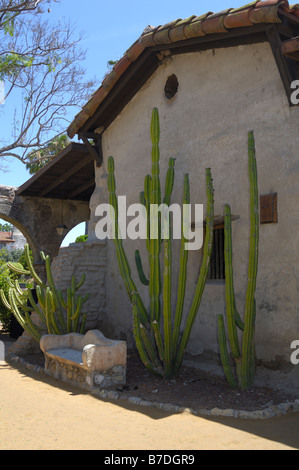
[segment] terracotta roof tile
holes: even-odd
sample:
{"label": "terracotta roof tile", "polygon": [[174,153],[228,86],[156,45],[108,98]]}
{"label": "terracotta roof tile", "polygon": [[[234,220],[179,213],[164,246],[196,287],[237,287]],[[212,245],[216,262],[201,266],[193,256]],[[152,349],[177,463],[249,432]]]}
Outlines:
{"label": "terracotta roof tile", "polygon": [[192,16],[186,19],[179,19],[158,27],[147,27],[141,36],[126,52],[123,57],[114,67],[111,73],[105,77],[100,88],[94,94],[89,101],[83,108],[81,112],[77,115],[67,131],[70,138],[72,138],[93,114],[109,93],[129,66],[138,59],[145,49],[160,45],[165,45],[180,41],[212,34],[227,33],[230,29],[244,27],[248,27],[264,23],[280,23],[281,21],[278,15],[279,11],[283,11],[299,19],[299,4],[290,6],[287,0],[256,0],[237,9],[231,8],[217,13],[209,12],[200,16]]}
{"label": "terracotta roof tile", "polygon": [[12,232],[6,232],[0,231],[0,243],[12,243],[16,241],[12,239]]}

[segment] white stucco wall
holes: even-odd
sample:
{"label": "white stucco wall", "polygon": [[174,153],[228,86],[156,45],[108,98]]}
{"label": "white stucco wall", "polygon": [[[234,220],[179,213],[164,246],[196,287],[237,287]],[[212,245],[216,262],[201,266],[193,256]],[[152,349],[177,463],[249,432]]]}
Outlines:
{"label": "white stucco wall", "polygon": [[[176,157],[175,185],[172,202],[181,202],[184,173],[189,173],[191,186],[191,203],[205,203],[205,168],[211,167],[215,192],[215,215],[222,215],[225,202],[231,204],[233,214],[241,216],[233,224],[233,237],[235,284],[239,311],[243,315],[247,276],[249,221],[249,194],[247,140],[248,130],[254,130],[255,136],[260,194],[278,192],[279,223],[260,226],[260,247],[259,270],[256,295],[257,305],[256,344],[257,356],[265,361],[289,360],[291,342],[299,337],[299,253],[298,249],[299,213],[299,167],[298,158],[299,138],[298,133],[299,107],[289,108],[281,80],[268,43],[264,43],[174,56],[159,68],[103,134],[104,165],[96,173],[97,187],[91,201],[91,220],[88,238],[94,237],[94,227],[98,219],[94,215],[95,206],[107,200],[107,158],[111,155],[115,157],[117,194],[127,196],[128,204],[139,202],[139,193],[143,188],[144,175],[151,171],[150,121],[152,108],[158,107],[160,115],[161,139],[160,146],[161,156],[160,160],[161,180],[164,181],[169,157]],[[217,325],[217,314],[225,312],[224,285],[208,283],[187,350],[192,354],[199,354],[206,350],[218,352]],[[125,334],[130,343],[132,336],[132,313],[123,282],[119,275],[114,244],[111,240],[107,244],[106,298],[106,320],[114,327],[116,335]],[[189,256],[187,310],[190,304],[201,259],[201,252],[191,252]],[[165,81],[172,74],[176,74],[180,85],[177,95],[169,102],[164,96]],[[134,260],[134,249],[144,247],[144,242],[125,241],[125,245],[136,283],[140,286]],[[177,272],[178,257],[174,255],[174,271]]]}

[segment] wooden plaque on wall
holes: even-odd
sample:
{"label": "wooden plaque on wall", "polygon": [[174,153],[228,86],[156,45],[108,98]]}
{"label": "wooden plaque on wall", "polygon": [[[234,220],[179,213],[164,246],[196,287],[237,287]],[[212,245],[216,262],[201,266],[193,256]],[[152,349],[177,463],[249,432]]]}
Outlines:
{"label": "wooden plaque on wall", "polygon": [[277,193],[270,193],[272,194],[262,195],[260,197],[260,223],[262,224],[273,223],[277,223],[278,221],[277,200]]}

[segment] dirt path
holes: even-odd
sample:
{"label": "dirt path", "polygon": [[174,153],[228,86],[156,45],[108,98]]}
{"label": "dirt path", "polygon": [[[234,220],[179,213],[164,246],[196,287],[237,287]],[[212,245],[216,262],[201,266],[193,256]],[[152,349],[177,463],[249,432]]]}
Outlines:
{"label": "dirt path", "polygon": [[16,369],[6,363],[0,363],[0,449],[81,450],[180,450],[243,449],[278,450],[299,449],[299,413],[272,420],[251,422],[233,419],[204,419],[186,413],[180,414],[169,414],[156,409],[131,406],[125,401],[106,402],[57,382],[29,372]]}

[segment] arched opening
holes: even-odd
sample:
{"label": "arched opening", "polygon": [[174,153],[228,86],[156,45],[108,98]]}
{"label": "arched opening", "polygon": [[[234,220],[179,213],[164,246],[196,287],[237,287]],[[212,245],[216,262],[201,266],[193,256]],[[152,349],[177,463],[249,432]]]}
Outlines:
{"label": "arched opening", "polygon": [[[9,224],[13,229],[17,229],[17,233],[15,232],[17,236],[18,240],[14,240],[12,237],[12,241],[7,243],[11,245],[9,250],[12,250],[14,245],[22,248],[20,249],[24,249],[25,244],[28,243],[32,251],[34,261],[39,263],[40,259],[40,254],[35,242],[30,234],[26,228],[16,220],[0,212],[0,224],[4,225]],[[1,248],[1,242],[0,244],[0,250]],[[14,230],[11,231],[14,232]],[[12,235],[13,238],[13,232]],[[1,233],[1,228],[0,231]]]}
{"label": "arched opening", "polygon": [[84,240],[84,237],[87,237],[88,233],[88,221],[84,222],[82,222],[77,225],[71,229],[63,239],[61,244],[61,248],[66,247],[67,247],[71,244],[76,242],[77,240],[81,242],[85,241]]}
{"label": "arched opening", "polygon": [[[25,244],[29,244],[33,253],[32,246],[34,250],[36,254],[37,252],[35,245],[25,228],[13,218],[9,217],[5,214],[1,214],[0,225],[0,287],[7,299],[10,287],[10,283],[18,279],[19,285],[22,289],[31,286],[32,281],[26,276],[22,275],[18,275],[10,270],[7,264],[8,262],[19,263],[25,268],[27,268],[24,253]],[[0,331],[8,332],[11,338],[16,339],[21,336],[24,330],[11,312],[0,299]]]}

